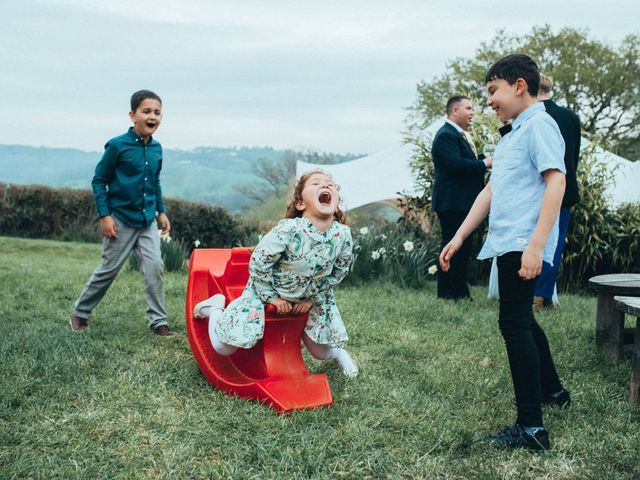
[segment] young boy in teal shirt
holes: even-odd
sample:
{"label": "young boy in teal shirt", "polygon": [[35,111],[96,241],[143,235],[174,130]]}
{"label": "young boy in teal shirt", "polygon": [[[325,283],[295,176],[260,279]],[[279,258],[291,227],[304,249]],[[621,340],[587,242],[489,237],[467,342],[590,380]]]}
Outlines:
{"label": "young boy in teal shirt", "polygon": [[517,417],[514,425],[487,438],[505,447],[545,450],[550,448],[549,437],[542,420],[541,404],[568,406],[570,401],[569,393],[563,388],[556,371],[545,333],[535,320],[532,309],[536,279],[541,272],[543,260],[552,263],[558,235],[558,218],[565,187],[564,142],[556,122],[545,112],[544,104],[537,101],[540,76],[537,65],[527,55],[510,55],[495,63],[487,73],[488,104],[503,122],[513,119],[512,130],[501,139],[494,153],[491,180],[477,197],[469,213],[452,240],[440,253],[440,266],[446,271],[454,254],[459,250],[464,240],[489,214],[489,233],[478,259],[497,257],[500,299],[499,326],[506,346],[516,399]]}
{"label": "young boy in teal shirt", "polygon": [[162,117],[162,103],[159,96],[149,90],[142,90],[132,94],[130,117],[134,125],[126,133],[108,141],[102,158],[96,167],[92,185],[94,199],[97,207],[103,239],[102,263],[93,273],[73,307],[69,322],[73,332],[87,332],[90,314],[103,297],[131,252],[135,252],[141,262],[148,305],[149,325],[153,332],[162,336],[172,336],[177,335],[169,326],[166,320],[163,285],[164,267],[160,250],[160,237],[156,223],[156,216],[164,236],[170,233],[170,224],[162,197],[159,175],[162,167],[162,146],[151,136],[159,127]]}

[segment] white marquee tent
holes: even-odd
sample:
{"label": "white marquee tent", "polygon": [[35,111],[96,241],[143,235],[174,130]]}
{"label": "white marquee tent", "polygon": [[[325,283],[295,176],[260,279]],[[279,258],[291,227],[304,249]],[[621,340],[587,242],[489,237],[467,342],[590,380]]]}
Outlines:
{"label": "white marquee tent", "polygon": [[[297,161],[296,172],[298,176],[311,170],[320,169],[330,174],[341,189],[341,196],[344,206],[348,210],[372,203],[402,198],[402,194],[415,195],[414,175],[410,168],[412,146],[407,144],[397,144],[377,153],[354,160],[334,165],[319,165]],[[632,162],[605,150],[596,147],[596,155],[607,167],[613,179],[606,192],[613,207],[625,202],[640,203],[640,161]],[[589,142],[583,138],[583,148],[588,148]]]}

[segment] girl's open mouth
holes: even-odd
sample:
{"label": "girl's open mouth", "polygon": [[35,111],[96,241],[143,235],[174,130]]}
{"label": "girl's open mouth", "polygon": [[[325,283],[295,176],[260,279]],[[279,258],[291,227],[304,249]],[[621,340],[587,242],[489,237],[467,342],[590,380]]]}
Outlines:
{"label": "girl's open mouth", "polygon": [[323,192],[318,196],[318,201],[323,205],[330,205],[331,203],[332,198],[330,193],[328,192]]}

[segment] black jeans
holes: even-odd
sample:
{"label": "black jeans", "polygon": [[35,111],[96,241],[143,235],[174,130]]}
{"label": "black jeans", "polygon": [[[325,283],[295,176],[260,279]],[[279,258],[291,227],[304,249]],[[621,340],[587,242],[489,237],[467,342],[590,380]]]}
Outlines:
{"label": "black jeans", "polygon": [[[438,268],[437,277],[437,294],[439,298],[457,299],[459,298],[470,297],[467,280],[467,266],[471,253],[473,242],[473,232],[464,242],[460,249],[451,260],[449,272],[445,272]],[[441,228],[441,240],[440,251],[449,243],[464,220],[468,212],[459,212],[447,211],[447,212],[437,212]]]}
{"label": "black jeans", "polygon": [[497,258],[500,301],[499,320],[499,327],[505,342],[515,394],[518,415],[516,422],[523,426],[543,426],[541,407],[541,391],[545,393],[554,393],[563,389],[556,370],[545,333],[535,320],[532,309],[536,279],[522,280],[517,273],[521,266],[522,252],[509,252]]}

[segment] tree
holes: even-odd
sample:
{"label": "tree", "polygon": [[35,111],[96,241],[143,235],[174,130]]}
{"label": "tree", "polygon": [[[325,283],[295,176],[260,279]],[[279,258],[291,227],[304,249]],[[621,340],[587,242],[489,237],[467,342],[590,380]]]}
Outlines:
{"label": "tree", "polygon": [[276,160],[270,160],[263,158],[258,159],[252,166],[252,173],[257,177],[259,181],[233,185],[236,191],[256,201],[261,204],[272,198],[284,195],[290,187],[296,175],[296,164],[298,160],[310,163],[327,165],[357,158],[357,156],[349,154],[345,155],[322,153],[310,150],[299,152],[287,150],[283,154],[281,158]]}
{"label": "tree", "polygon": [[635,160],[640,157],[640,37],[636,35],[627,35],[617,48],[590,37],[587,31],[565,28],[554,33],[549,25],[534,27],[530,33],[522,35],[509,35],[499,30],[492,40],[481,44],[472,59],[457,58],[450,62],[445,73],[441,76],[418,84],[417,97],[408,120],[410,132],[414,132],[431,124],[434,120],[443,116],[446,99],[455,94],[464,93],[481,101],[482,106],[486,97],[486,86],[484,79],[487,70],[498,59],[510,53],[525,53],[534,59],[542,72],[553,77],[555,85],[552,99],[578,113],[584,133],[606,148],[625,157]]}

